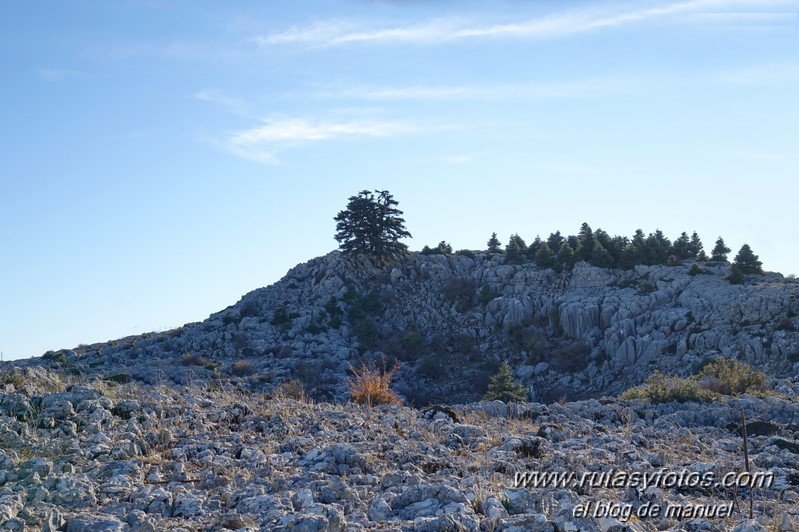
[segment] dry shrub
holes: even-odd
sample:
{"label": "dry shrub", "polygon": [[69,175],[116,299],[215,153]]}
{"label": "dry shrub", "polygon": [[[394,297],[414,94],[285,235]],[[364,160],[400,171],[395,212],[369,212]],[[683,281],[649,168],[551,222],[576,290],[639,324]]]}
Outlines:
{"label": "dry shrub", "polygon": [[353,376],[348,383],[349,390],[353,402],[370,406],[384,404],[400,406],[402,404],[398,396],[389,386],[399,368],[399,363],[395,363],[390,369],[386,369],[384,362],[381,368],[374,368],[363,365],[358,369],[352,368]]}
{"label": "dry shrub", "polygon": [[181,364],[185,366],[202,366],[206,365],[208,361],[202,356],[198,354],[186,352],[182,357]]}
{"label": "dry shrub", "polygon": [[307,394],[304,385],[299,380],[294,379],[282,382],[277,386],[273,392],[273,397],[280,398],[287,398],[299,401],[307,401]]}
{"label": "dry shrub", "polygon": [[239,360],[233,364],[231,370],[234,375],[241,377],[248,376],[252,374],[254,370],[252,364],[249,360]]}

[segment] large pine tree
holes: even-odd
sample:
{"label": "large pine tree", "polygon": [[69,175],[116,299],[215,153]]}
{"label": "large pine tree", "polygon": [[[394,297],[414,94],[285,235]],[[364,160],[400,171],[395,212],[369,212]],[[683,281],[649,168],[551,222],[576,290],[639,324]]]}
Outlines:
{"label": "large pine tree", "polygon": [[527,244],[517,233],[510,236],[509,242],[505,249],[506,255],[505,264],[521,264],[524,260],[527,249]]}
{"label": "large pine tree", "polygon": [[727,254],[732,250],[726,246],[722,237],[719,236],[711,253],[711,261],[727,261]]}
{"label": "large pine tree", "polygon": [[543,268],[551,268],[555,263],[552,251],[547,242],[542,242],[535,254],[535,261],[538,267]]}
{"label": "large pine tree", "polygon": [[564,241],[559,249],[556,260],[555,270],[559,272],[565,269],[569,270],[575,265],[575,254],[571,245],[566,241]]}
{"label": "large pine tree", "polygon": [[487,243],[487,251],[490,253],[501,253],[502,251],[500,242],[497,236],[496,232],[493,232],[491,237]]}
{"label": "large pine tree", "polygon": [[744,244],[740,249],[734,260],[733,266],[737,268],[743,274],[763,274],[762,263],[757,255],[755,255],[748,244]]}
{"label": "large pine tree", "polygon": [[692,254],[691,247],[691,242],[689,237],[686,232],[682,232],[680,236],[673,244],[672,250],[674,255],[678,260],[682,260],[690,258],[696,255]]}
{"label": "large pine tree", "polygon": [[399,204],[387,190],[373,192],[364,189],[355,196],[350,197],[346,210],[341,211],[334,219],[337,223],[335,239],[340,243],[340,249],[346,254],[352,256],[365,256],[381,264],[397,260],[407,252],[407,246],[398,241],[402,238],[411,237],[410,233],[405,229],[401,211],[395,207]]}
{"label": "large pine tree", "polygon": [[703,245],[699,236],[695,230],[690,239],[689,247],[689,251],[692,257],[696,258],[699,254],[699,253],[703,251]]}

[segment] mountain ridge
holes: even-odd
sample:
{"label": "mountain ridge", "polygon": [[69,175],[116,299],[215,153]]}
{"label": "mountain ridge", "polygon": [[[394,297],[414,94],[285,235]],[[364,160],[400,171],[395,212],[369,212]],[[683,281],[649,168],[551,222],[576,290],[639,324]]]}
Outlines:
{"label": "mountain ridge", "polygon": [[776,273],[747,276],[745,284],[729,284],[729,263],[703,262],[701,274],[692,274],[688,261],[675,266],[636,266],[629,270],[599,268],[582,262],[561,273],[529,264],[507,265],[502,254],[446,255],[411,253],[392,265],[377,266],[362,258],[353,262],[336,250],[293,267],[277,283],[246,293],[237,303],[210,315],[208,319],[162,333],[151,333],[59,352],[76,370],[90,374],[126,372],[132,379],[152,384],[158,379],[186,383],[185,369],[192,368],[192,379],[212,381],[220,372],[238,379],[246,390],[268,390],[289,379],[300,379],[315,399],[347,400],[347,368],[363,361],[376,363],[381,357],[403,363],[395,388],[412,404],[448,399],[457,402],[476,401],[499,362],[507,359],[529,391],[529,400],[551,401],[565,396],[572,399],[613,395],[642,382],[654,370],[683,375],[718,356],[741,359],[773,376],[797,374],[799,358],[799,320],[799,282]]}

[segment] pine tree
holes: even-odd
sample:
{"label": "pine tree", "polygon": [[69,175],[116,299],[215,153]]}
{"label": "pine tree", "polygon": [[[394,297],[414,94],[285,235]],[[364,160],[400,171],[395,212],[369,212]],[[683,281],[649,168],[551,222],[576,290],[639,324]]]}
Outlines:
{"label": "pine tree", "polygon": [[334,219],[337,223],[335,239],[339,242],[340,249],[346,254],[352,256],[364,255],[378,263],[386,263],[401,258],[407,251],[407,246],[398,241],[402,238],[411,237],[410,233],[405,229],[401,211],[395,207],[399,204],[387,190],[373,192],[364,189],[355,196],[350,197],[346,210],[341,211]]}
{"label": "pine tree", "polygon": [[483,398],[484,401],[500,400],[505,402],[514,401],[523,402],[526,398],[526,390],[524,386],[514,380],[510,365],[505,361],[500,367],[497,373],[490,380],[487,391]]}
{"label": "pine tree", "polygon": [[754,254],[748,244],[744,244],[739,251],[734,260],[733,267],[737,268],[743,274],[763,274],[762,263],[757,255]]}
{"label": "pine tree", "polygon": [[528,247],[527,251],[526,256],[533,260],[536,254],[543,242],[538,234],[536,237],[532,243]]}
{"label": "pine tree", "polygon": [[650,234],[646,239],[643,250],[643,264],[650,265],[666,264],[671,251],[671,243],[661,230],[657,229],[655,232]]}
{"label": "pine tree", "polygon": [[501,244],[497,237],[496,232],[493,232],[491,237],[487,243],[488,249],[486,250],[490,253],[500,253],[502,252],[501,248]]}
{"label": "pine tree", "polygon": [[554,260],[553,253],[547,242],[542,242],[537,251],[535,255],[535,261],[538,267],[543,268],[551,268],[554,264]]}
{"label": "pine tree", "polygon": [[562,271],[562,269],[570,269],[574,266],[575,262],[575,254],[573,249],[567,241],[564,241],[557,255],[557,271]]}
{"label": "pine tree", "polygon": [[688,249],[692,257],[698,257],[699,253],[703,251],[703,245],[696,231],[694,231],[691,236]]}
{"label": "pine tree", "polygon": [[682,260],[690,258],[694,256],[691,252],[691,242],[686,232],[682,232],[679,238],[674,242],[673,247],[673,253],[677,260]]}
{"label": "pine tree", "polygon": [[641,264],[643,259],[643,254],[641,249],[637,244],[631,243],[626,246],[623,249],[618,263],[621,268],[629,270],[635,266]]}
{"label": "pine tree", "polygon": [[559,230],[554,233],[551,233],[547,239],[547,243],[551,250],[556,251],[554,250],[559,250],[564,240]]}
{"label": "pine tree", "polygon": [[744,275],[739,266],[733,265],[730,270],[730,275],[726,279],[732,284],[744,284]]}
{"label": "pine tree", "polygon": [[727,254],[732,250],[726,246],[722,237],[719,236],[711,253],[711,261],[727,261]]}
{"label": "pine tree", "polygon": [[595,242],[590,260],[591,264],[597,267],[604,268],[615,268],[615,263],[613,258],[600,242]]}
{"label": "pine tree", "polygon": [[527,250],[527,246],[524,240],[517,234],[513,234],[510,238],[505,250],[506,254],[505,264],[519,264],[524,261],[525,251]]}
{"label": "pine tree", "polygon": [[593,250],[595,244],[595,240],[593,232],[590,226],[586,221],[581,226],[581,227],[577,237],[580,244],[579,249],[577,252],[578,258],[577,260],[589,261],[591,259]]}
{"label": "pine tree", "polygon": [[447,255],[448,256],[453,254],[453,249],[451,245],[445,241],[441,241],[438,245],[436,249],[439,254]]}

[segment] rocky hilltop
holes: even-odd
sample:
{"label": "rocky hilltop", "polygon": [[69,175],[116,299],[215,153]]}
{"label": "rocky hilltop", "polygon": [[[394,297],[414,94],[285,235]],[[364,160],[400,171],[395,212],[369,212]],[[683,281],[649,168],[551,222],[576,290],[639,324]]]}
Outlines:
{"label": "rocky hilltop", "polygon": [[246,390],[267,391],[286,380],[299,379],[314,399],[346,400],[346,371],[363,359],[397,360],[402,363],[395,389],[411,403],[421,407],[431,401],[464,402],[479,400],[500,361],[508,360],[529,391],[529,400],[546,402],[614,395],[645,380],[656,369],[668,374],[689,375],[718,355],[737,358],[779,378],[795,376],[799,373],[799,281],[774,273],[748,276],[742,286],[728,283],[728,263],[703,263],[699,274],[687,264],[674,266],[637,266],[631,270],[603,269],[580,263],[564,274],[530,265],[505,265],[503,255],[408,255],[401,263],[384,267],[350,263],[338,251],[297,266],[276,284],[247,293],[238,303],[201,321],[166,333],[153,333],[46,355],[55,367],[64,366],[80,374],[129,379],[148,384],[204,382],[226,375]]}
{"label": "rocky hilltop", "polygon": [[[336,251],[293,268],[279,283],[248,293],[238,303],[200,322],[179,329],[47,353],[41,358],[4,363],[0,372],[0,527],[4,530],[95,531],[356,530],[602,532],[640,531],[783,532],[799,530],[799,416],[797,282],[775,274],[749,276],[743,285],[730,285],[726,263],[707,263],[700,273],[686,265],[605,270],[581,264],[565,274],[525,265],[505,265],[500,255],[408,255],[402,263],[386,267],[349,263]],[[688,375],[717,355],[739,358],[769,373],[773,395],[726,397],[708,403],[651,403],[612,397],[658,370]],[[394,387],[409,405],[366,407],[347,401],[350,372],[359,362],[402,362]],[[500,361],[509,361],[528,392],[528,403],[477,402]],[[746,469],[762,483],[722,483]]]}

